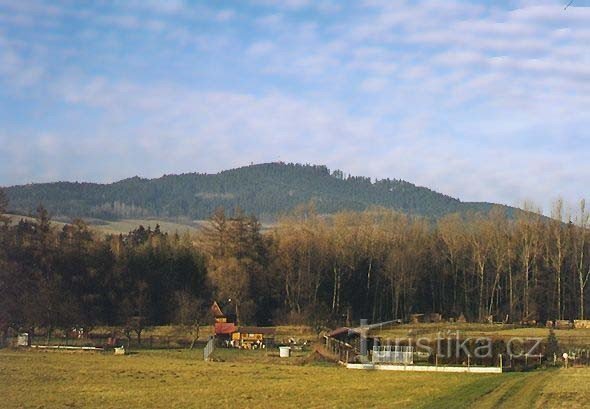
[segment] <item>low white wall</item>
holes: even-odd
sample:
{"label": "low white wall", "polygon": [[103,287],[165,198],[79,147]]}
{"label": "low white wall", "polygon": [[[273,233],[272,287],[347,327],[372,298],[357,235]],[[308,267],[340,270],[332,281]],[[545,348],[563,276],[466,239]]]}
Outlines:
{"label": "low white wall", "polygon": [[396,365],[352,364],[348,364],[345,366],[349,369],[381,370],[398,371],[427,372],[437,372],[470,373],[502,373],[502,369],[498,367],[480,367],[446,366],[426,366],[404,365]]}
{"label": "low white wall", "polygon": [[31,348],[44,349],[55,349],[74,350],[95,351],[103,351],[103,348],[93,347],[89,347],[67,346],[56,346],[36,345],[31,345]]}

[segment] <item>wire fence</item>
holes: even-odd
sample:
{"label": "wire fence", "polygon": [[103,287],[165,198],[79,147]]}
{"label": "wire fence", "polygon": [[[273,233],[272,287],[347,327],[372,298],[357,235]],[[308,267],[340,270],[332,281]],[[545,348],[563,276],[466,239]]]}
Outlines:
{"label": "wire fence", "polygon": [[390,345],[386,346],[374,346],[372,352],[372,363],[380,363],[403,364],[408,365],[414,363],[414,346],[401,346]]}

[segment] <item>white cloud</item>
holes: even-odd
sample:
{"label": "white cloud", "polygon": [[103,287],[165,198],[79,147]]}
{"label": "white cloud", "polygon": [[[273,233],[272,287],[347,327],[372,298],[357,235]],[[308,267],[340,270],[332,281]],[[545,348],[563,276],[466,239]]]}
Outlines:
{"label": "white cloud", "polygon": [[274,49],[274,43],[271,41],[260,41],[255,43],[254,43],[248,47],[247,52],[247,53],[255,56],[259,56],[271,53]]}
{"label": "white cloud", "polygon": [[[246,8],[236,4],[230,9],[188,2],[125,2],[98,17],[87,9],[45,5],[40,2],[0,2],[0,21],[20,28],[0,33],[0,97],[15,94],[32,99],[31,86],[36,85],[50,114],[65,106],[46,127],[32,132],[27,144],[2,148],[22,159],[26,150],[42,159],[37,168],[10,160],[8,180],[28,180],[49,174],[61,178],[115,179],[139,173],[148,176],[185,171],[213,171],[254,161],[283,160],[320,163],[373,177],[401,177],[465,199],[502,201],[511,205],[527,197],[542,201],[562,194],[571,200],[589,193],[582,176],[589,172],[584,160],[589,148],[584,133],[590,125],[590,15],[587,8],[573,7],[564,12],[561,2],[510,1],[508,6],[448,0],[408,1],[370,0],[352,3],[299,0],[256,0]],[[68,24],[75,19],[85,24],[82,46],[60,36],[45,24]],[[22,24],[34,22],[39,31],[19,39]],[[72,154],[83,166],[76,170],[58,158]],[[118,44],[141,31],[141,41]],[[85,48],[98,53],[93,65]],[[136,59],[144,64],[134,72],[130,67]]]}
{"label": "white cloud", "polygon": [[229,9],[225,9],[216,13],[216,20],[221,22],[225,22],[230,21],[236,17],[236,12],[233,10]]}
{"label": "white cloud", "polygon": [[360,89],[365,92],[369,92],[370,93],[382,91],[386,88],[389,82],[386,78],[378,77],[370,77],[372,78],[367,78],[362,81],[360,85]]}

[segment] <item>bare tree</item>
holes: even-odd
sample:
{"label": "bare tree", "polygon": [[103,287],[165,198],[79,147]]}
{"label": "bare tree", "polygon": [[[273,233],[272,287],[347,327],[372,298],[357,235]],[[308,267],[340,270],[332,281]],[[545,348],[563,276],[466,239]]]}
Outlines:
{"label": "bare tree", "polygon": [[578,227],[576,230],[576,238],[575,242],[577,250],[576,254],[577,260],[576,266],[579,289],[579,319],[584,320],[585,318],[585,290],[590,274],[590,266],[587,265],[585,258],[586,245],[588,232],[587,232],[590,215],[586,212],[586,203],[583,198],[580,202],[579,214],[577,222]]}
{"label": "bare tree", "polygon": [[517,258],[519,262],[522,285],[522,299],[521,320],[525,321],[530,319],[531,309],[531,299],[530,294],[531,276],[535,262],[540,252],[540,240],[539,217],[540,212],[535,206],[530,203],[525,203],[524,208],[525,211],[518,214],[517,222],[515,226],[515,232],[517,244],[516,249],[518,253]]}
{"label": "bare tree", "polygon": [[199,337],[201,325],[205,320],[206,312],[203,301],[194,296],[187,291],[179,291],[175,293],[176,309],[176,321],[189,336],[191,340],[190,349],[193,349],[195,344]]}
{"label": "bare tree", "polygon": [[552,210],[552,219],[549,223],[549,238],[546,242],[546,248],[547,260],[553,271],[555,287],[554,290],[554,301],[556,318],[560,320],[563,318],[562,291],[562,281],[564,262],[566,254],[566,241],[565,232],[563,224],[564,218],[563,200],[559,199],[555,203]]}
{"label": "bare tree", "polygon": [[438,223],[438,230],[439,236],[443,244],[443,253],[447,260],[450,269],[452,280],[452,290],[453,294],[452,311],[458,314],[458,291],[460,287],[459,279],[458,279],[461,257],[465,252],[466,239],[464,236],[464,222],[458,213],[443,217]]}
{"label": "bare tree", "polygon": [[491,248],[491,243],[489,235],[488,221],[484,219],[481,215],[473,216],[468,226],[469,230],[468,236],[470,244],[473,263],[475,268],[475,272],[478,280],[478,318],[481,322],[484,318],[485,309],[484,304],[485,295],[484,293],[487,269]]}

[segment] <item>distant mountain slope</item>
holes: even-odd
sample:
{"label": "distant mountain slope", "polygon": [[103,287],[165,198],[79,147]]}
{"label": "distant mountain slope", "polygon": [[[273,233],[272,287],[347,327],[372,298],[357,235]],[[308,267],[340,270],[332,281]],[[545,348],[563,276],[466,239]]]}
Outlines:
{"label": "distant mountain slope", "polygon": [[[299,204],[315,201],[317,211],[321,213],[333,213],[344,210],[363,210],[371,206],[381,206],[419,215],[436,218],[448,213],[469,211],[488,211],[493,205],[489,203],[464,203],[457,199],[405,181],[387,179],[371,182],[370,178],[353,176],[345,177],[341,171],[330,172],[326,166],[274,163],[267,163],[229,170],[214,174],[197,174],[166,175],[156,179],[146,179],[135,177],[110,184],[67,182],[45,183],[10,187],[6,189],[12,211],[24,214],[30,213],[41,203],[55,215],[73,217],[89,217],[106,219],[155,217],[200,219],[207,218],[219,205],[229,209],[239,206],[247,213],[270,219],[294,209]],[[509,214],[515,209],[507,207]]]}

